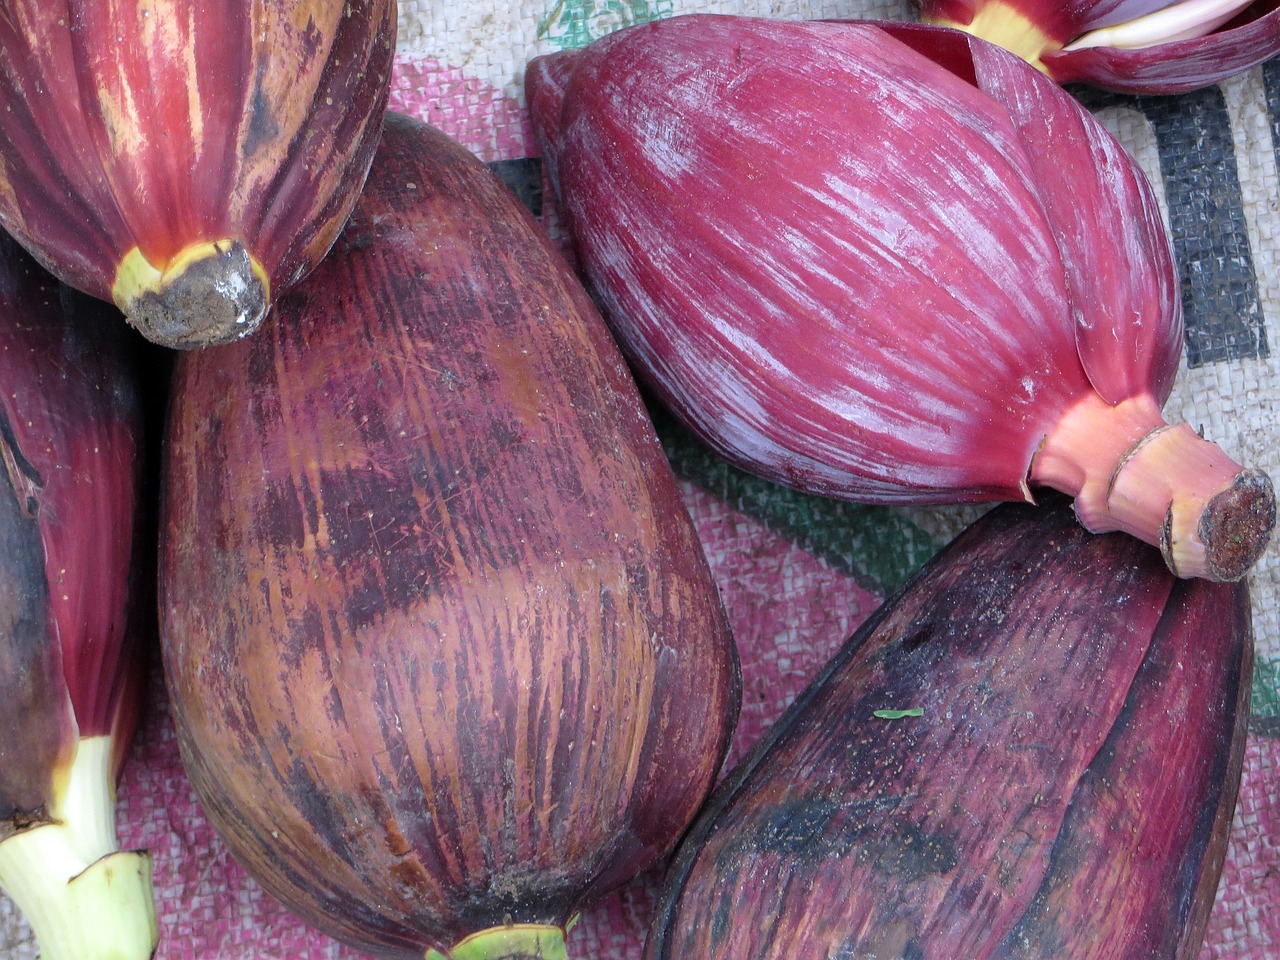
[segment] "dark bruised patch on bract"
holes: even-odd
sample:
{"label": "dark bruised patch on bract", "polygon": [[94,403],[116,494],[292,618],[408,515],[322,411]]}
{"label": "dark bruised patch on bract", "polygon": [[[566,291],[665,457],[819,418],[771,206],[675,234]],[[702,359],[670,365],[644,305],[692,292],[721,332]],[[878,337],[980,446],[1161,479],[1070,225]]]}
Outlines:
{"label": "dark bruised patch on bract", "polygon": [[718,871],[730,864],[742,865],[763,857],[780,857],[795,866],[816,866],[827,860],[851,856],[885,873],[909,881],[949,872],[959,861],[955,840],[903,820],[884,822],[883,813],[875,819],[866,815],[887,805],[884,800],[842,804],[835,799],[802,797],[765,810],[758,822],[749,829],[743,829],[716,857]]}

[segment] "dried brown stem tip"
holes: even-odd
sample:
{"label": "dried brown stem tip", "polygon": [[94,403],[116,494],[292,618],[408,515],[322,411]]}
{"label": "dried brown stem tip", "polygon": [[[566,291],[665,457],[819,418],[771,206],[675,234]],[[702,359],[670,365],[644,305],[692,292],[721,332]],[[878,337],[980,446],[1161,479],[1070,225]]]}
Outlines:
{"label": "dried brown stem tip", "polygon": [[270,300],[270,283],[265,271],[240,241],[222,240],[189,246],[162,269],[155,267],[136,247],[121,261],[113,291],[115,301],[130,323],[151,341],[170,348],[184,350],[233,342],[255,331],[266,314]]}
{"label": "dried brown stem tip", "polygon": [[[1204,548],[1207,578],[1223,582],[1232,582],[1243,578],[1265,550],[1276,521],[1276,500],[1272,482],[1266,474],[1256,470],[1244,470],[1231,486],[1210,500],[1199,521],[1198,537]],[[1167,564],[1176,572],[1169,547],[1162,535],[1161,548]]]}

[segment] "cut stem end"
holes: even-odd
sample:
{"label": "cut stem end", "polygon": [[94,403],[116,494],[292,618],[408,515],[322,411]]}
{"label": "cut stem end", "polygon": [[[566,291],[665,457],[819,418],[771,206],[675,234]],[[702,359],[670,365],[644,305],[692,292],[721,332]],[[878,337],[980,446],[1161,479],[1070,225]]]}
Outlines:
{"label": "cut stem end", "polygon": [[1170,426],[1164,420],[1153,397],[1141,396],[1113,405],[1094,394],[1070,409],[1046,436],[1030,467],[1029,483],[1057,489],[1074,497],[1077,517],[1092,532],[1123,531],[1159,547],[1169,569],[1178,576],[1229,582],[1243,578],[1265,550],[1276,520],[1275,495],[1270,479],[1260,471],[1246,470],[1186,425]]}
{"label": "cut stem end", "polygon": [[155,266],[135,247],[120,262],[113,287],[113,298],[132,326],[138,329],[148,340],[169,348],[186,350],[232,342],[252,333],[260,324],[270,304],[270,281],[263,267],[238,240],[222,240],[196,244],[186,248],[161,269]]}
{"label": "cut stem end", "polygon": [[1244,577],[1266,547],[1276,520],[1276,500],[1272,482],[1266,474],[1255,470],[1246,470],[1239,475],[1233,485],[1210,500],[1200,519],[1197,532],[1199,541],[1204,544],[1208,578],[1222,582],[1234,582]]}

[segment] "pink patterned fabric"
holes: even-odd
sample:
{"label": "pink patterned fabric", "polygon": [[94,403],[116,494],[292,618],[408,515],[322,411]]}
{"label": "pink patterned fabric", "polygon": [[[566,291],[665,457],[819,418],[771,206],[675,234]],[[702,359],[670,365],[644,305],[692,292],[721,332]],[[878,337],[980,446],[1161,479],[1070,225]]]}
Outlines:
{"label": "pink patterned fabric", "polygon": [[1249,740],[1240,797],[1232,837],[1215,907],[1200,960],[1273,960],[1280,955],[1280,827],[1280,799],[1276,796],[1280,781],[1280,741],[1269,737],[1252,736]]}
{"label": "pink patterned fabric", "polygon": [[427,59],[401,55],[396,60],[388,106],[393,111],[417,117],[447,133],[486,162],[536,155],[536,140],[527,113],[517,101],[481,80],[466,75],[464,71]]}

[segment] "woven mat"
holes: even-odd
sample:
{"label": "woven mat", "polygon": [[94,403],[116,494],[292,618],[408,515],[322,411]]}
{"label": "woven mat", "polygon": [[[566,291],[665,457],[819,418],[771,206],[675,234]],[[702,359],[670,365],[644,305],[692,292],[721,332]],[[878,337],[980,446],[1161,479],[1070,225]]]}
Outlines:
{"label": "woven mat", "polygon": [[[1280,322],[1279,60],[1211,90],[1179,97],[1126,97],[1079,92],[1137,157],[1160,193],[1180,264],[1187,321],[1187,352],[1167,417],[1199,426],[1237,460],[1280,476],[1280,359],[1271,358],[1269,327]],[[741,651],[744,676],[744,710],[730,762],[741,754],[881,599],[946,542],[976,511],[866,508],[800,496],[733,471],[673,430],[663,437],[722,590]],[[521,75],[531,55],[572,47],[638,20],[698,11],[796,18],[915,17],[909,3],[886,0],[743,0],[717,3],[694,0],[518,0],[509,4],[401,0],[400,47],[391,108],[423,118],[451,134],[492,165],[553,228],[554,214],[544,201],[538,154],[522,105]],[[147,720],[124,773],[120,807],[122,843],[153,851],[162,937],[157,960],[354,960],[360,955],[299,924],[242,872],[206,823],[182,771],[158,675],[153,678]],[[1240,799],[1227,864],[1201,960],[1261,960],[1280,956],[1280,544],[1274,543],[1251,578],[1258,648],[1253,720]],[[594,960],[638,960],[652,904],[653,877],[647,875],[588,911],[570,939],[571,955]],[[0,957],[27,960],[37,955],[26,928],[8,901],[0,896]]]}

